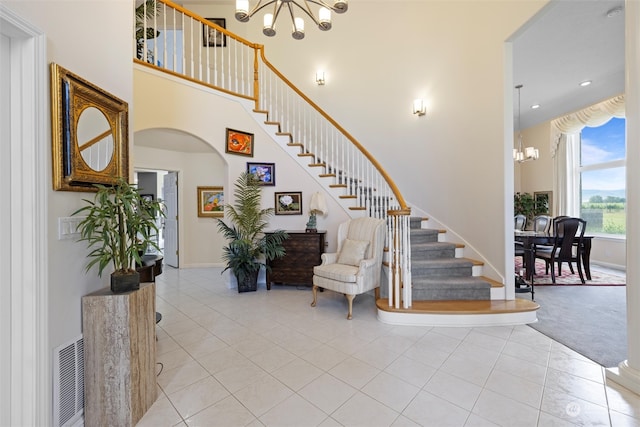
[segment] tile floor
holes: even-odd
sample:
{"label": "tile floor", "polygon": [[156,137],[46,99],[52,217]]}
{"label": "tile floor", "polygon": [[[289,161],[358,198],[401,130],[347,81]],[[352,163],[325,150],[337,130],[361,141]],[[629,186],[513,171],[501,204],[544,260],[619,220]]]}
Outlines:
{"label": "tile floor", "polygon": [[368,426],[640,426],[640,397],[613,383],[606,384],[603,368],[527,326],[463,328],[408,327],[388,325],[377,321],[372,295],[363,295],[354,300],[354,320],[347,321],[345,297],[331,292],[320,293],[317,308],[310,307],[311,289],[281,286],[240,294],[226,286],[220,268],[178,270],[167,268],[157,279],[157,309],[164,317],[157,327],[158,399],[137,426]]}

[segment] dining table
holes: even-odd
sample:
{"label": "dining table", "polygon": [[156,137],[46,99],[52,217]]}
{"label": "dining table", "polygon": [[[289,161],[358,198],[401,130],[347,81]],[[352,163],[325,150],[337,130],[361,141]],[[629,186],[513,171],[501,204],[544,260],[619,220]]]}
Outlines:
{"label": "dining table", "polygon": [[[535,271],[535,246],[542,245],[553,246],[555,239],[553,232],[539,232],[528,230],[514,230],[514,241],[522,243],[524,251],[524,262],[525,276],[527,280],[531,280]],[[591,280],[590,263],[590,255],[593,236],[582,236],[581,260],[587,280]],[[580,240],[580,236],[575,236],[574,241],[577,245]]]}

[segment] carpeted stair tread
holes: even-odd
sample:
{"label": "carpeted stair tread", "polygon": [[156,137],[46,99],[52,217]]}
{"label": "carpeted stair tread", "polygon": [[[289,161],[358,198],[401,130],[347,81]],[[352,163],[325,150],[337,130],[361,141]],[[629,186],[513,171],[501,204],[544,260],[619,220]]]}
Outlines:
{"label": "carpeted stair tread", "polygon": [[417,260],[438,259],[455,257],[455,252],[457,245],[452,243],[444,242],[414,243],[412,241],[411,252],[411,256],[412,260]]}
{"label": "carpeted stair tread", "polygon": [[434,242],[438,241],[439,230],[429,229],[411,229],[410,233],[412,245],[414,243],[418,244]]}
{"label": "carpeted stair tread", "polygon": [[439,277],[437,278],[422,278],[417,280],[413,279],[412,294],[412,298],[418,300],[469,300],[490,299],[491,284],[478,277]]}
{"label": "carpeted stair tread", "polygon": [[426,259],[416,260],[412,260],[412,277],[414,281],[421,277],[437,277],[450,276],[454,277],[471,276],[473,264],[471,261],[461,258],[443,258],[445,259],[424,260]]}
{"label": "carpeted stair tread", "polygon": [[[465,258],[456,258],[456,248],[462,246],[448,242],[438,242],[442,230],[422,228],[423,221],[427,218],[417,217],[410,217],[411,261],[412,289],[412,300],[417,301],[426,301],[459,300],[463,301],[476,300],[490,300],[492,283],[488,280],[473,276],[473,267],[481,264]],[[385,287],[381,287],[381,296],[384,298],[387,291]]]}

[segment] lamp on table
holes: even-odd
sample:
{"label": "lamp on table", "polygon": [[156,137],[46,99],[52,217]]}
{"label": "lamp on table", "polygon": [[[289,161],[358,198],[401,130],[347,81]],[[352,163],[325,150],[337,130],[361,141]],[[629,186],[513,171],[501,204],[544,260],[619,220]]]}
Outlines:
{"label": "lamp on table", "polygon": [[325,216],[328,212],[328,208],[323,193],[315,192],[311,198],[309,210],[310,210],[310,216],[308,221],[306,225],[306,232],[311,233],[317,232],[317,220],[316,216],[318,213]]}

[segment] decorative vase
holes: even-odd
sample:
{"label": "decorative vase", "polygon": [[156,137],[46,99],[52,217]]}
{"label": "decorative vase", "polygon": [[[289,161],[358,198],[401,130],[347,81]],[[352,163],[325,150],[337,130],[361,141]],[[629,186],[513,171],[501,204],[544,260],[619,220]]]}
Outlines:
{"label": "decorative vase", "polygon": [[257,285],[259,270],[254,272],[250,272],[245,276],[243,281],[240,281],[236,275],[238,291],[239,293],[246,292],[257,291]]}
{"label": "decorative vase", "polygon": [[110,286],[112,293],[117,294],[122,293],[140,289],[140,277],[139,272],[135,271],[130,273],[124,274],[111,274],[111,282]]}

